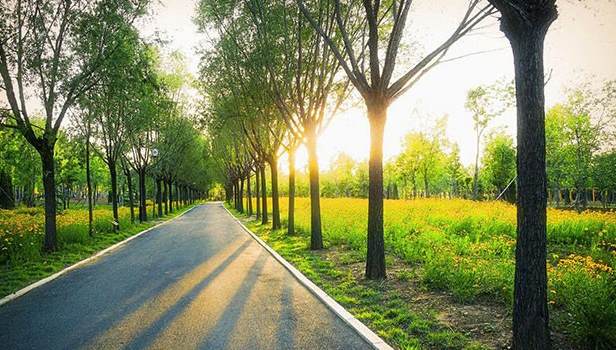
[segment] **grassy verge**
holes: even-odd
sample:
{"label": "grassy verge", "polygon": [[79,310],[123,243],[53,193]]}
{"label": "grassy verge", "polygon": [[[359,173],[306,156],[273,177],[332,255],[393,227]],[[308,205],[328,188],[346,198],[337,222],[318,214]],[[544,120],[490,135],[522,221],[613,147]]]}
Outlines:
{"label": "grassy verge", "polygon": [[[110,210],[106,208],[97,210],[99,218],[95,223],[95,229],[98,225],[97,233],[92,237],[87,236],[87,209],[78,209],[64,215],[70,216],[70,222],[62,223],[62,219],[59,220],[58,231],[59,250],[50,254],[40,253],[40,234],[29,233],[26,229],[14,235],[13,243],[16,247],[12,251],[22,253],[6,257],[4,262],[0,266],[0,298],[15,292],[24,287],[93,255],[97,252],[164,221],[176,217],[192,207],[185,207],[163,217],[143,223],[131,224],[127,211],[122,210],[120,224],[123,229],[117,233],[112,232],[107,215]],[[39,213],[34,210],[28,210],[31,217],[29,226],[34,227],[33,231],[40,232]],[[19,214],[10,213],[14,222],[18,221],[15,216]],[[25,245],[29,245],[33,248],[26,250]],[[5,242],[9,242],[10,237],[7,237]],[[3,215],[8,216],[8,210]],[[86,218],[85,223],[82,218]],[[21,251],[16,250],[21,247]]]}
{"label": "grassy verge", "polygon": [[[363,256],[356,251],[343,246],[315,252],[309,250],[307,244],[310,236],[300,233],[288,237],[284,230],[272,231],[270,227],[258,223],[230,209],[234,215],[239,218],[253,231],[288,261],[350,312],[390,344],[399,349],[487,349],[489,346],[473,339],[469,333],[458,331],[439,320],[439,311],[425,303],[426,291],[418,290],[414,296],[421,305],[409,301],[409,293],[413,293],[412,270],[401,270],[394,272],[394,277],[382,282],[368,281],[362,278]],[[398,261],[389,261],[390,266],[396,266]],[[402,287],[404,285],[412,289]]]}
{"label": "grassy verge", "polygon": [[[295,217],[296,234],[288,238],[283,232],[269,232],[267,228],[248,222],[252,229],[283,255],[367,324],[398,348],[439,348],[460,349],[477,346],[476,341],[489,348],[506,348],[510,346],[515,258],[515,206],[500,202],[477,202],[462,200],[428,199],[385,201],[385,239],[388,279],[376,286],[363,279],[366,248],[367,201],[363,199],[337,198],[321,200],[324,250],[316,253],[309,250],[310,205],[308,199],[297,197]],[[574,212],[548,209],[548,263],[550,319],[554,348],[571,349],[616,349],[616,212]],[[423,333],[416,330],[417,321],[390,319],[386,317],[392,309],[403,309],[432,325]],[[353,293],[357,286],[379,294],[379,301]],[[283,225],[286,220],[287,198],[280,198]],[[358,303],[346,303],[347,298]]]}

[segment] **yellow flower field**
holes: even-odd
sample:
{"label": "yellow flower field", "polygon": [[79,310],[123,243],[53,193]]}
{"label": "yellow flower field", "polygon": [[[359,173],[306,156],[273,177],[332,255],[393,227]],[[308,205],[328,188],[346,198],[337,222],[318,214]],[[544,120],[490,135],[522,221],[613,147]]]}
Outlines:
{"label": "yellow flower field", "polygon": [[[0,210],[0,262],[10,259],[25,261],[39,256],[44,233],[44,212],[42,208],[23,208],[14,210]],[[88,239],[88,211],[84,209],[69,209],[59,213],[57,217],[57,228],[59,244],[67,244],[83,242]],[[93,225],[95,233],[111,232],[113,218],[110,208],[103,207],[94,210],[94,220]],[[121,226],[130,224],[130,215],[129,208],[119,208]]]}

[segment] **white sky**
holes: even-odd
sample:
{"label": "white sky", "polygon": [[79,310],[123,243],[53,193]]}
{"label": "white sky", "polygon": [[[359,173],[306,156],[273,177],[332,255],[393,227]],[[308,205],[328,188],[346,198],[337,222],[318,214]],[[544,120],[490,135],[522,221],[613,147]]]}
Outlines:
{"label": "white sky", "polygon": [[[385,135],[384,154],[386,159],[400,152],[404,134],[431,125],[433,120],[446,114],[450,117],[446,136],[459,144],[463,164],[470,164],[475,156],[471,114],[463,108],[467,91],[477,85],[490,84],[501,78],[513,79],[513,67],[511,51],[508,42],[499,30],[497,22],[492,18],[492,25],[475,35],[464,38],[450,51],[449,57],[455,57],[469,53],[487,50],[494,51],[468,57],[438,66],[424,76],[419,83],[390,107]],[[605,0],[595,0],[584,6],[573,0],[568,1],[558,0],[560,16],[548,32],[545,50],[545,72],[552,70],[552,77],[546,88],[546,104],[550,106],[563,100],[566,88],[574,87],[579,82],[590,80],[597,82],[616,78],[616,2]],[[151,17],[139,25],[143,34],[147,36],[159,31],[169,42],[167,50],[179,50],[188,57],[191,71],[196,75],[199,58],[195,51],[205,37],[198,33],[192,19],[197,0],[160,0]],[[326,168],[336,155],[341,152],[347,153],[357,160],[367,159],[369,152],[369,127],[362,107],[354,108],[337,116],[320,138],[319,153],[321,166]],[[405,38],[420,44],[419,53],[425,52],[437,45],[454,27],[466,2],[462,0],[430,1],[417,1],[415,12],[410,13]],[[511,111],[492,122],[491,128],[503,127],[515,136],[515,114]],[[304,167],[306,163],[306,152],[300,149],[297,166]],[[399,63],[400,69],[410,64]],[[281,165],[286,163],[282,158]]]}

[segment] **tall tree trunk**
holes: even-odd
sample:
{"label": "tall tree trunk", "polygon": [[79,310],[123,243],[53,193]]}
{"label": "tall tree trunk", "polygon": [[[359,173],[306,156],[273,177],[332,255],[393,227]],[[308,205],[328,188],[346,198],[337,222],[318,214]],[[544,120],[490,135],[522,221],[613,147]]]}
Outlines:
{"label": "tall tree trunk", "polygon": [[12,178],[8,171],[4,169],[0,169],[0,209],[13,209],[15,206],[15,198],[13,188]]}
{"label": "tall tree trunk", "polygon": [[131,171],[127,167],[127,170],[125,170],[125,175],[127,179],[128,192],[129,202],[130,213],[131,219],[131,223],[135,223],[134,199],[134,191],[133,187]]}
{"label": "tall tree trunk", "polygon": [[490,0],[501,12],[501,29],[509,40],[512,47],[514,59],[517,109],[517,233],[513,315],[513,348],[518,350],[523,349],[550,349],[549,319],[547,303],[546,240],[546,222],[547,186],[545,164],[545,117],[543,47],[545,36],[550,25],[557,16],[555,1],[520,1]]}
{"label": "tall tree trunk", "polygon": [[174,212],[173,199],[175,198],[173,197],[172,180],[170,179],[168,179],[165,186],[167,187],[168,199],[169,212],[172,213]]}
{"label": "tall tree trunk", "polygon": [[179,186],[176,180],[175,184],[175,188],[176,196],[175,195],[176,201],[176,208],[180,208],[181,206],[180,201],[180,197]]}
{"label": "tall tree trunk", "polygon": [[279,203],[278,180],[278,175],[277,160],[275,155],[269,160],[271,176],[272,198],[272,229],[276,230],[281,228],[280,211]]}
{"label": "tall tree trunk", "polygon": [[164,178],[159,181],[163,182],[161,184],[163,188],[163,195],[162,200],[164,204],[164,215],[167,215],[169,212],[168,202],[168,198],[167,185],[165,180]]}
{"label": "tall tree trunk", "polygon": [[267,191],[265,173],[265,166],[261,166],[263,167],[260,167],[261,176],[261,192],[262,198],[261,219],[261,223],[266,225],[269,221],[268,217],[267,202]]}
{"label": "tall tree trunk", "polygon": [[43,146],[39,151],[42,160],[43,180],[44,193],[45,213],[45,233],[43,249],[48,252],[56,251],[57,247],[56,224],[56,194],[55,175],[54,152],[53,147],[47,147]]}
{"label": "tall tree trunk", "polygon": [[319,250],[323,248],[321,217],[320,204],[320,190],[319,169],[317,149],[317,137],[315,127],[308,127],[306,130],[306,145],[308,154],[309,177],[311,216],[311,244],[310,246],[312,250]]}
{"label": "tall tree trunk", "polygon": [[244,207],[243,202],[244,192],[243,194],[244,188],[244,179],[241,177],[239,181],[239,189],[238,198],[239,210],[242,214],[244,211]]}
{"label": "tall tree trunk", "polygon": [[163,198],[162,183],[162,179],[157,177],[155,180],[156,182],[156,200],[158,209],[158,213],[157,213],[159,218],[163,216],[163,202],[162,204]]}
{"label": "tall tree trunk", "polygon": [[118,232],[120,228],[119,221],[118,203],[117,186],[117,169],[115,160],[108,159],[108,166],[110,174],[111,188],[111,196],[112,210],[114,222],[113,227],[114,232]]}
{"label": "tall tree trunk", "polygon": [[87,130],[86,145],[85,144],[86,176],[87,197],[88,207],[88,232],[91,237],[94,233],[93,226],[93,216],[92,193],[91,168],[90,159],[90,124],[88,120]]}
{"label": "tall tree trunk", "polygon": [[146,178],[145,169],[138,169],[137,174],[138,172],[139,184],[139,219],[141,223],[147,221],[147,217],[146,194]]}
{"label": "tall tree trunk", "polygon": [[294,222],[295,200],[295,176],[296,171],[295,166],[295,149],[289,149],[288,154],[289,167],[289,171],[288,206],[288,215],[287,234],[291,235],[295,233]]}
{"label": "tall tree trunk", "polygon": [[260,181],[260,172],[258,167],[256,167],[255,170],[255,190],[256,210],[256,218],[258,221],[261,217],[261,211],[260,190],[261,186]]}
{"label": "tall tree trunk", "polygon": [[387,106],[383,103],[375,103],[374,105],[368,104],[368,116],[370,124],[370,133],[371,141],[369,165],[369,182],[368,227],[366,271],[366,279],[381,279],[386,278],[386,273],[384,243],[383,210],[383,137],[387,113]]}
{"label": "tall tree trunk", "polygon": [[252,216],[253,212],[252,198],[251,187],[251,171],[248,172],[246,187],[247,189],[247,213],[249,217]]}
{"label": "tall tree trunk", "polygon": [[236,179],[235,181],[234,179],[232,189],[233,187],[233,202],[235,210],[238,210],[239,212],[238,197],[238,184]]}

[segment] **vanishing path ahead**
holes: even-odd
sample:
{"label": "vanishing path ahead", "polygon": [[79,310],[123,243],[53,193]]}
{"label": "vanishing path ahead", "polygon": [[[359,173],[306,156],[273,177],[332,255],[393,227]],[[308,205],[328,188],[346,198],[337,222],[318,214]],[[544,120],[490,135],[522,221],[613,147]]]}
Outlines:
{"label": "vanishing path ahead", "polygon": [[37,289],[0,307],[0,349],[54,349],[99,348],[215,349],[370,349],[363,339],[292,277],[290,273],[244,231],[218,202],[197,207],[181,217],[133,240],[120,248]]}

